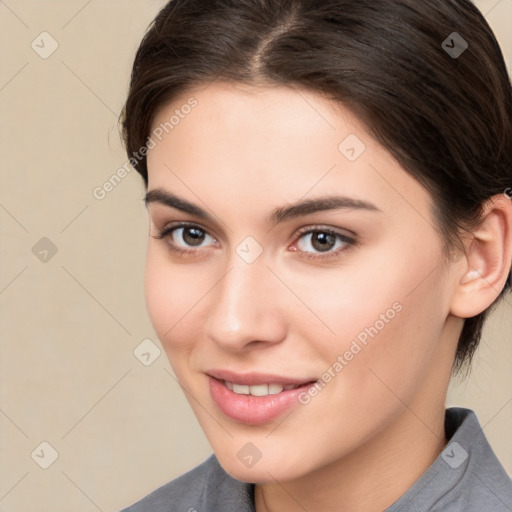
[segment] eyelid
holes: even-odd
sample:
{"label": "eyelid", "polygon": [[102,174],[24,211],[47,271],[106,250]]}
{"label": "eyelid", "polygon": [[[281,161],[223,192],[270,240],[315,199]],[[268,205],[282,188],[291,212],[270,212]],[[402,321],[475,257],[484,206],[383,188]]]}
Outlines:
{"label": "eyelid", "polygon": [[315,232],[326,232],[341,236],[341,237],[355,241],[356,239],[356,234],[352,231],[348,230],[344,230],[351,234],[347,234],[342,232],[341,228],[335,228],[327,225],[323,225],[312,225],[301,228],[297,231],[296,238],[308,233]]}

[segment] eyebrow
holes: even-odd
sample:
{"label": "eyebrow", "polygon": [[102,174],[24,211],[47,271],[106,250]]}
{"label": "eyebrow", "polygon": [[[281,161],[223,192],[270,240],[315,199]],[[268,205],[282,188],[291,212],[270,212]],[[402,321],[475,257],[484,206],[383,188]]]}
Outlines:
{"label": "eyebrow", "polygon": [[[363,210],[383,213],[376,205],[367,201],[338,195],[334,196],[330,195],[325,197],[300,201],[290,205],[275,209],[267,219],[270,224],[277,224],[284,221],[304,216],[323,211],[343,209],[356,210]],[[156,188],[146,193],[144,200],[146,207],[152,203],[156,203],[185,212],[207,221],[214,221],[213,217],[203,209],[171,193],[160,188]]]}

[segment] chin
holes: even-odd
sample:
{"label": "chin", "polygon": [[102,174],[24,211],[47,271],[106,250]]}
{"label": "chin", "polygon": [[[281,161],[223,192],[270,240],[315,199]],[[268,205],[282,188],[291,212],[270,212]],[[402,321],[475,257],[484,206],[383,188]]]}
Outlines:
{"label": "chin", "polygon": [[[293,480],[303,476],[313,469],[312,467],[305,467],[301,461],[302,457],[301,453],[295,452],[296,458],[290,457],[285,454],[280,454],[278,450],[272,450],[267,457],[262,453],[260,458],[250,466],[246,465],[243,459],[244,452],[241,453],[241,449],[237,444],[236,450],[227,452],[225,446],[220,450],[215,452],[216,457],[224,470],[234,478],[245,482],[256,483],[274,483],[277,481],[283,482]],[[242,447],[246,446],[242,443]]]}

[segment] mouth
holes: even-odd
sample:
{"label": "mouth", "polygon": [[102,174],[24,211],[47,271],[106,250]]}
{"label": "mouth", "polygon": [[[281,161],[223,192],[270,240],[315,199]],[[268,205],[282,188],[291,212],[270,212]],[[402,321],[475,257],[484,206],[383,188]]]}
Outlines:
{"label": "mouth", "polygon": [[318,379],[301,379],[265,374],[236,374],[226,371],[212,371],[205,374],[208,376],[210,393],[214,402],[223,414],[231,419],[241,423],[253,425],[266,423],[280,416],[286,411],[299,403],[298,397],[312,385],[316,383]]}

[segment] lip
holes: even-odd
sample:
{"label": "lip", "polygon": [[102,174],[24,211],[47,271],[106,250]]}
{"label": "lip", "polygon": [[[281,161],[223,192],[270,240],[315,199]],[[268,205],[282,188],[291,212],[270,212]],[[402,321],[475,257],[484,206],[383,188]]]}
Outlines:
{"label": "lip", "polygon": [[[260,425],[271,421],[282,415],[291,408],[299,405],[298,396],[315,383],[316,379],[310,379],[307,383],[302,379],[286,378],[281,376],[265,374],[236,374],[226,371],[218,372],[207,372],[211,397],[220,410],[224,415],[237,422],[249,425]],[[225,380],[239,384],[254,385],[266,383],[273,383],[285,385],[301,385],[295,389],[285,390],[277,394],[263,396],[241,395],[227,388],[224,383]],[[224,376],[224,378],[213,377],[212,373]]]}
{"label": "lip", "polygon": [[248,373],[237,373],[227,370],[213,369],[205,372],[208,376],[214,377],[219,380],[224,380],[238,384],[249,385],[269,384],[294,385],[300,385],[317,380],[317,377],[305,378],[298,378],[286,377],[275,374],[261,373],[252,372]]}

